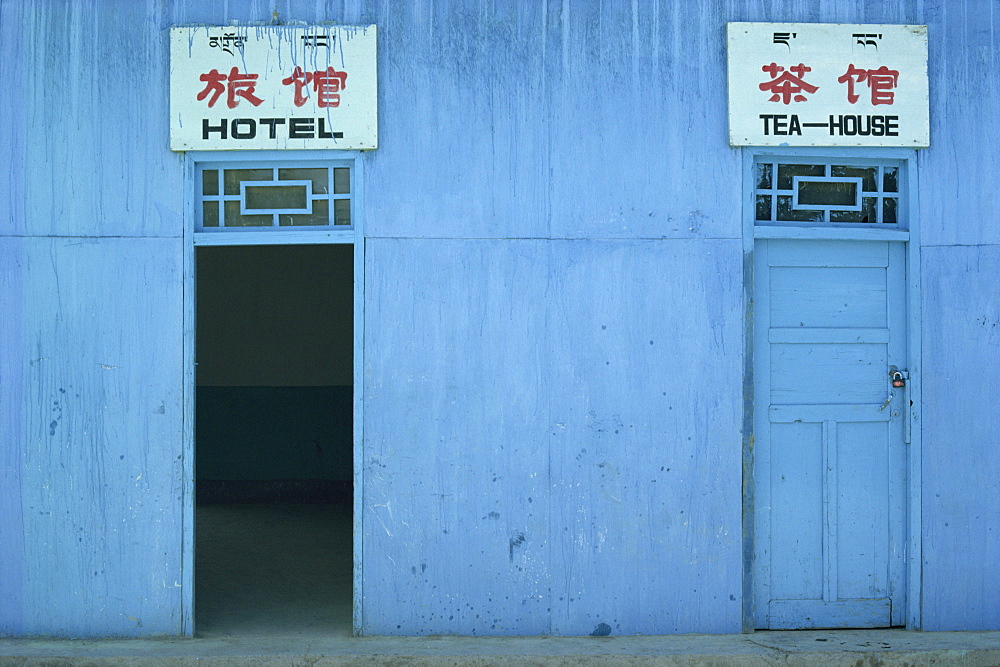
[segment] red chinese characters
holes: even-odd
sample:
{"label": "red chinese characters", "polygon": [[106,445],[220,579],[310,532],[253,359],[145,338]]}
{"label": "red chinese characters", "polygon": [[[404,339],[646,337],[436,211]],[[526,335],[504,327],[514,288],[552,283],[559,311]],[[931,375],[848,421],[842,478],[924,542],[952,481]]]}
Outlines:
{"label": "red chinese characters", "polygon": [[[321,108],[339,107],[341,100],[340,92],[346,88],[347,72],[338,71],[331,67],[321,71],[306,72],[300,67],[295,67],[291,75],[281,80],[283,85],[294,85],[294,95],[293,102],[296,107],[302,107],[308,100],[307,90],[310,85],[316,94],[316,105]],[[200,75],[199,79],[205,83],[205,87],[197,94],[197,101],[207,100],[207,107],[213,107],[224,93],[226,93],[227,106],[232,109],[239,105],[241,98],[258,107],[264,100],[256,95],[257,74],[241,74],[237,67],[233,67],[228,74],[224,74],[215,69]]]}
{"label": "red chinese characters", "polygon": [[781,102],[787,105],[792,101],[803,102],[807,99],[803,93],[813,94],[820,88],[807,82],[802,78],[812,69],[801,63],[786,69],[773,62],[760,68],[771,76],[771,80],[759,84],[759,90],[774,93],[768,100],[774,102]]}
{"label": "red chinese characters", "polygon": [[855,92],[855,84],[866,82],[871,91],[871,105],[878,105],[883,104],[892,105],[894,101],[894,95],[892,91],[897,86],[899,74],[898,70],[891,70],[886,66],[882,66],[877,69],[863,69],[857,68],[851,63],[845,73],[836,80],[840,83],[846,83],[848,87],[847,94],[848,101],[852,104],[856,103],[861,96]]}
{"label": "red chinese characters", "polygon": [[256,81],[259,75],[255,74],[240,74],[237,67],[233,67],[227,76],[214,69],[202,75],[198,78],[206,84],[205,88],[197,94],[197,100],[201,101],[210,95],[208,106],[213,107],[223,92],[227,92],[227,106],[234,109],[239,103],[238,97],[243,98],[255,106],[259,106],[264,100],[255,95]]}
{"label": "red chinese characters", "polygon": [[294,85],[294,102],[295,106],[300,107],[304,105],[308,98],[305,93],[306,88],[312,79],[313,73],[304,72],[300,67],[295,67],[292,74],[288,77],[282,80],[283,85]]}
{"label": "red chinese characters", "polygon": [[[835,80],[840,83],[847,84],[847,99],[850,104],[856,104],[861,96],[858,91],[859,84],[866,84],[870,90],[871,105],[892,105],[894,101],[894,90],[898,86],[899,72],[884,65],[874,69],[864,69],[855,67],[853,63],[847,66],[846,72]],[[820,88],[806,81],[804,76],[813,69],[801,63],[786,69],[773,62],[760,68],[771,76],[770,80],[759,84],[759,90],[771,93],[770,102],[779,102],[787,105],[793,102],[807,102],[806,95],[814,93]]]}
{"label": "red chinese characters", "polygon": [[329,66],[325,71],[305,72],[300,67],[296,67],[290,76],[282,80],[283,85],[294,85],[294,106],[303,106],[308,99],[305,93],[306,87],[311,83],[314,90],[317,94],[317,106],[321,108],[330,108],[339,106],[341,98],[339,93],[346,87],[347,73],[338,71]]}

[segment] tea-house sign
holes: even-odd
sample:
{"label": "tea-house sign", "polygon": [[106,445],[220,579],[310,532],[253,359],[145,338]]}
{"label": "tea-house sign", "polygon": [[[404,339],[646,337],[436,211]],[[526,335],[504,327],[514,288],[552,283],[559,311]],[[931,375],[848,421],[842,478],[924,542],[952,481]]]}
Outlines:
{"label": "tea-house sign", "polygon": [[377,99],[376,26],[177,27],[171,29],[170,92],[170,149],[176,151],[258,149],[373,149],[377,147]]}
{"label": "tea-house sign", "polygon": [[920,148],[929,146],[929,112],[927,68],[927,28],[923,25],[879,25],[780,23],[728,23],[727,31],[730,145],[737,146],[886,146]]}

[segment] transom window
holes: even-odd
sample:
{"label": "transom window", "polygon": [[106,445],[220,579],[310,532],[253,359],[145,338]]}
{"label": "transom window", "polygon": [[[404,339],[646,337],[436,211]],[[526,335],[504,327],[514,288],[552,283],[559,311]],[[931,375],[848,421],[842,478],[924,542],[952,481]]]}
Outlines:
{"label": "transom window", "polygon": [[754,167],[756,223],[844,223],[897,226],[900,192],[900,168],[898,164],[846,164],[835,162],[813,162],[808,160],[780,161],[758,156]]}
{"label": "transom window", "polygon": [[349,164],[317,162],[283,162],[270,164],[203,163],[199,165],[196,181],[198,189],[197,231],[221,231],[227,229],[286,229],[296,227],[345,229],[352,227],[352,172]]}

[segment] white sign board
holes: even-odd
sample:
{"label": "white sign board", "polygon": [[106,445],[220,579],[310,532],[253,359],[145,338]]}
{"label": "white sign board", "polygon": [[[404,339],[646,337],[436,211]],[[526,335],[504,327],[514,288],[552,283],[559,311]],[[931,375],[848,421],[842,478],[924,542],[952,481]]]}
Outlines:
{"label": "white sign board", "polygon": [[929,123],[926,25],[867,25],[792,23],[728,23],[728,67],[730,144],[764,146],[889,146],[919,148],[929,146]]}
{"label": "white sign board", "polygon": [[297,149],[373,149],[377,147],[377,102],[376,27],[312,26],[185,27],[171,28],[170,95],[170,149],[175,150]]}

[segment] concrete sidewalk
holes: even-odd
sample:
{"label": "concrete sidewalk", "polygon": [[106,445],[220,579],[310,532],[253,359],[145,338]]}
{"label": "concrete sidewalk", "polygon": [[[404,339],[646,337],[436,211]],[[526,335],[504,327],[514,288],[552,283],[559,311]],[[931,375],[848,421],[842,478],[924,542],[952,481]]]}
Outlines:
{"label": "concrete sidewalk", "polygon": [[903,666],[927,665],[1000,666],[1000,632],[909,632],[902,630],[845,630],[841,631],[768,631],[736,635],[686,635],[650,637],[536,638],[380,637],[319,639],[309,636],[128,640],[0,640],[0,665],[489,665],[802,665]]}

